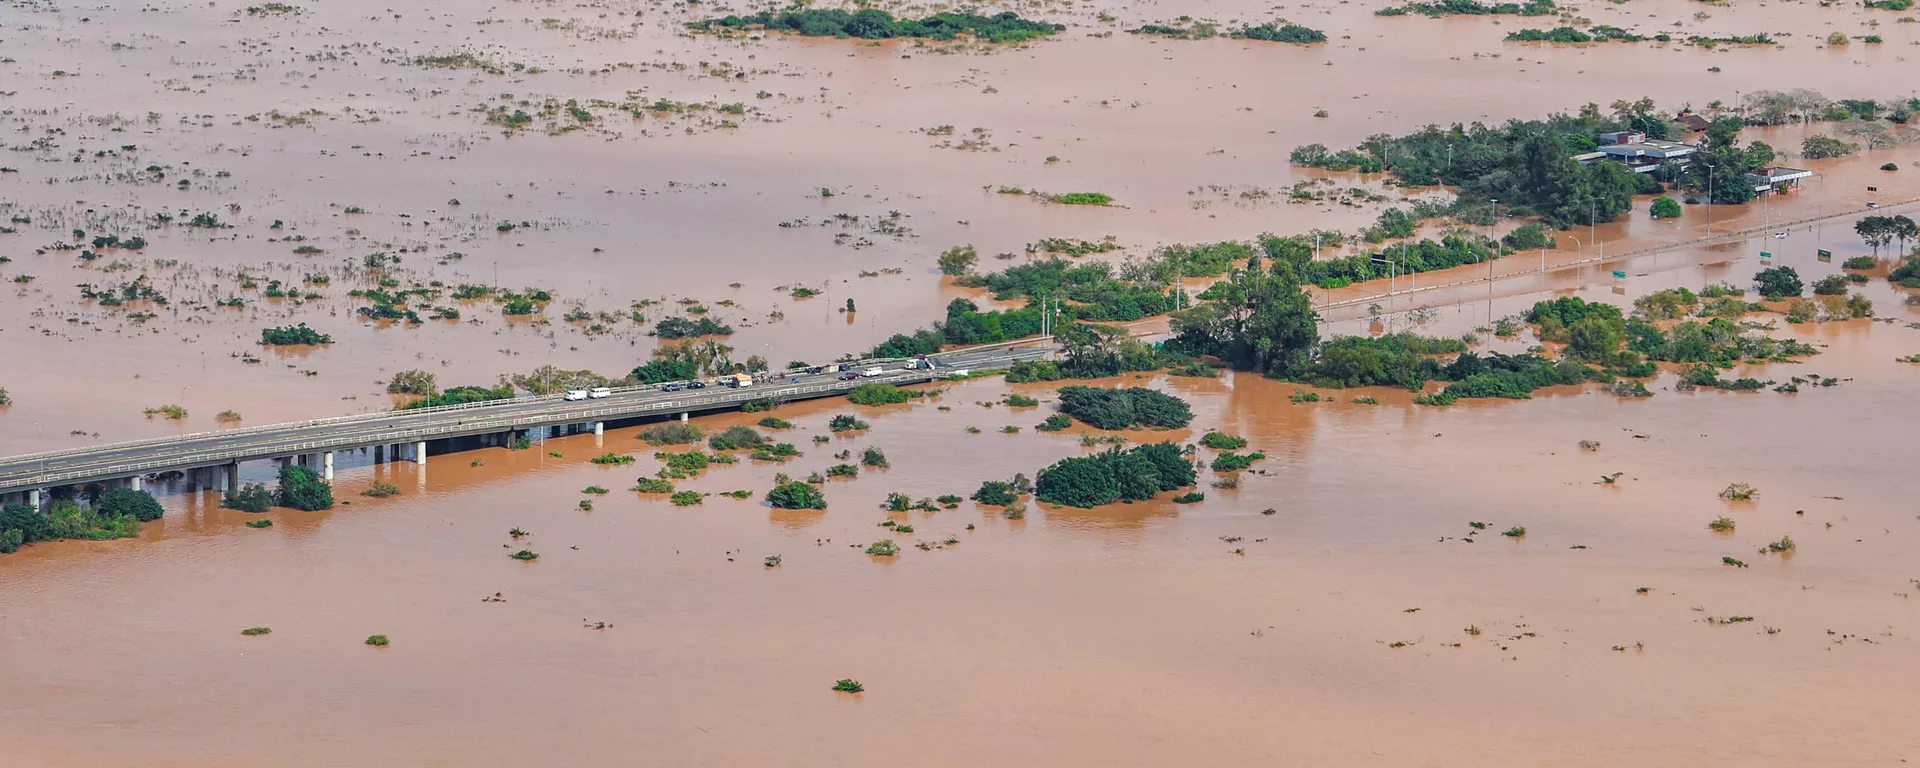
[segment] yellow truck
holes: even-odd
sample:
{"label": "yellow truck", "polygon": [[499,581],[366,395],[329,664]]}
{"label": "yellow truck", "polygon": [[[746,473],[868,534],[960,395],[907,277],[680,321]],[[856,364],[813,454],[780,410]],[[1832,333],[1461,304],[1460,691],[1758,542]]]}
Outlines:
{"label": "yellow truck", "polygon": [[752,375],[742,373],[725,376],[722,380],[726,385],[735,388],[743,388],[752,386],[754,381]]}

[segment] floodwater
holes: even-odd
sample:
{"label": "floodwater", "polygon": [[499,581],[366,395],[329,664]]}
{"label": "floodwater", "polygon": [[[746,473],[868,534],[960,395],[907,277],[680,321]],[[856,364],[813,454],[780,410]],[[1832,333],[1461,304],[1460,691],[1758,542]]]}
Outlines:
{"label": "floodwater", "polygon": [[[1289,403],[1294,386],[1247,377],[1141,380],[1192,400],[1196,427],[1240,432],[1269,455],[1236,491],[1207,488],[1204,502],[1032,511],[1021,521],[978,506],[890,517],[916,527],[899,559],[868,558],[886,493],[958,494],[1082,451],[1077,433],[1035,434],[1047,410],[978,405],[1046,386],[970,381],[931,403],[861,410],[873,431],[811,445],[843,402],[783,406],[805,457],[787,465],[719,466],[682,488],[756,493],[685,508],[622,490],[655,466],[629,430],[376,467],[345,459],[335,511],[274,511],[274,528],[166,487],[169,514],[136,541],[44,543],[0,559],[0,736],[19,765],[843,765],[847,764],[1882,765],[1915,759],[1915,517],[1903,479],[1920,367],[1893,361],[1920,351],[1907,296],[1879,279],[1860,287],[1886,320],[1782,327],[1824,353],[1741,375],[1849,379],[1796,394],[1669,391],[1638,401],[1569,388],[1524,401],[1417,408],[1405,392],[1372,391],[1382,405]],[[1290,149],[1443,122],[1503,119],[1650,95],[1666,108],[1805,86],[1836,97],[1901,95],[1919,29],[1886,12],[1798,3],[1739,7],[1642,0],[1578,8],[1596,23],[1685,35],[1774,33],[1782,47],[1717,51],[1654,44],[1554,47],[1501,43],[1505,31],[1552,20],[1374,18],[1376,4],[1022,5],[1022,14],[1069,23],[1060,40],[990,52],[824,40],[731,41],[677,34],[678,23],[729,9],[646,3],[305,4],[296,15],[247,14],[244,4],[9,4],[0,100],[7,147],[0,205],[10,218],[0,292],[1,453],[215,428],[213,414],[232,408],[251,424],[389,407],[378,381],[420,367],[452,386],[549,364],[621,375],[657,343],[625,319],[637,299],[654,321],[693,299],[736,328],[738,356],[821,360],[937,319],[956,290],[932,270],[939,250],[972,242],[990,270],[1041,237],[1114,238],[1136,257],[1160,244],[1364,226],[1385,206],[1286,205]],[[1821,174],[1794,198],[1648,219],[1567,231],[1548,265],[1747,229],[1750,238],[1406,296],[1328,312],[1327,332],[1469,332],[1558,293],[1623,302],[1660,288],[1747,281],[1767,250],[1811,280],[1866,252],[1844,217],[1813,227],[1782,224],[1920,197],[1920,148],[1906,144],[1839,161],[1789,161]],[[356,320],[349,289],[375,287],[363,258],[398,254],[402,282],[486,283],[553,290],[545,322],[506,322],[490,302],[458,303],[464,317],[411,328]],[[1117,31],[1182,15],[1255,23],[1279,15],[1328,31],[1327,46],[1140,39]],[[827,484],[826,512],[774,512],[757,500],[779,470],[802,477],[870,444],[885,448],[893,468]],[[566,110],[510,137],[475,110],[576,98],[594,122],[555,136]],[[108,309],[79,299],[75,283],[118,284],[144,272],[173,303]],[[300,321],[335,336],[326,349],[262,352],[258,330]],[[89,262],[51,246],[78,229],[151,240]],[[1110,192],[1112,209],[1064,208],[993,189]],[[708,110],[634,117],[592,101],[713,102]],[[330,275],[302,304],[240,286]],[[462,50],[502,64],[505,74],[407,63]],[[1831,125],[1748,131],[1783,150]],[[605,334],[561,319],[574,307],[619,318]],[[1757,501],[1731,505],[1714,495],[1736,481],[1759,487]],[[587,457],[640,449],[638,465],[603,469]],[[1484,266],[1419,276],[1420,286],[1477,278]],[[140,414],[166,402],[190,408],[180,424]],[[1822,48],[1834,29],[1886,42]],[[403,487],[392,500],[358,496],[376,478]],[[1754,551],[1785,534],[1800,545],[1787,557]],[[1493,265],[1497,275],[1539,266],[1525,255]],[[1373,283],[1335,293],[1338,301],[1386,292]],[[829,692],[838,678],[860,679],[864,695]],[[184,227],[200,211],[235,227]],[[1723,513],[1739,521],[1733,535],[1706,530]]]}

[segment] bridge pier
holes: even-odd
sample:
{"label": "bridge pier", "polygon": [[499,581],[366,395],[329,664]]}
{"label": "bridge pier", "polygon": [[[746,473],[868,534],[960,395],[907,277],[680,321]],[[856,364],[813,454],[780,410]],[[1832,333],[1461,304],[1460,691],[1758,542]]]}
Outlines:
{"label": "bridge pier", "polygon": [[223,466],[222,479],[224,482],[224,490],[233,490],[238,488],[238,472],[239,466],[238,462],[231,462]]}
{"label": "bridge pier", "polygon": [[323,454],[323,476],[325,480],[332,481],[334,478],[334,469],[335,457],[334,452],[328,451]]}
{"label": "bridge pier", "polygon": [[35,488],[28,491],[28,504],[38,511],[41,509],[42,501],[42,493],[41,489]]}
{"label": "bridge pier", "polygon": [[424,466],[427,462],[427,442],[423,440],[415,443],[415,463]]}
{"label": "bridge pier", "polygon": [[143,485],[143,477],[139,475],[135,475],[128,479],[128,487],[133,490],[138,491],[144,490]]}
{"label": "bridge pier", "polygon": [[592,423],[593,429],[593,433],[597,436],[604,436],[605,424],[603,421],[596,421]]}
{"label": "bridge pier", "polygon": [[373,463],[377,465],[385,462],[385,445],[375,445],[373,448]]}
{"label": "bridge pier", "polygon": [[679,417],[681,422],[685,423],[689,421],[689,412],[682,412]]}

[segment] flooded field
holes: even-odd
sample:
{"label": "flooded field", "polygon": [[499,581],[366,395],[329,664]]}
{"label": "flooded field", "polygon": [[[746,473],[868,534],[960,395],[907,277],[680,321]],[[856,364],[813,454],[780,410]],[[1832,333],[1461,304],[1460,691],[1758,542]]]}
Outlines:
{"label": "flooded field", "polygon": [[[1023,520],[968,501],[941,512],[884,512],[887,494],[954,495],[1091,450],[1078,432],[1035,433],[1056,397],[1051,386],[972,380],[929,402],[875,409],[834,401],[781,406],[803,459],[716,467],[681,487],[716,494],[689,508],[625,489],[659,467],[631,429],[437,457],[426,467],[344,459],[338,508],[316,514],[277,508],[263,531],[209,494],[162,486],[167,515],[133,541],[39,543],[0,559],[0,739],[20,765],[984,765],[1891,765],[1920,756],[1906,723],[1916,706],[1916,515],[1903,482],[1920,384],[1920,313],[1881,261],[1860,286],[1879,318],[1778,327],[1822,354],[1727,375],[1839,379],[1795,394],[1677,391],[1669,369],[1642,400],[1564,386],[1521,400],[1414,406],[1406,390],[1332,391],[1322,404],[1291,403],[1296,385],[1255,377],[1134,379],[1192,402],[1193,429],[1125,437],[1190,442],[1210,428],[1241,434],[1270,458],[1195,505],[1166,500],[1083,510],[1035,504]],[[1287,164],[1292,148],[1456,122],[1496,122],[1650,96],[1666,110],[1806,87],[1836,98],[1907,98],[1917,26],[1902,12],[1798,2],[1752,6],[1659,0],[1571,5],[1568,17],[1674,37],[1772,34],[1774,46],[1509,43],[1507,31],[1567,23],[1557,18],[1376,16],[1372,4],[1037,3],[989,7],[1067,26],[1051,39],[1007,46],[689,34],[685,22],[756,9],[699,3],[139,4],[12,0],[0,16],[1,277],[0,455],[216,428],[225,409],[252,424],[391,408],[383,381],[413,367],[455,386],[549,365],[619,376],[649,358],[658,320],[706,310],[741,356],[822,362],[940,319],[959,289],[934,269],[939,251],[973,243],[986,271],[1024,260],[1042,238],[1113,239],[1116,263],[1168,244],[1362,227],[1409,195],[1376,176],[1332,176],[1384,201],[1288,203],[1290,185],[1328,174]],[[1556,294],[1617,303],[1792,265],[1811,281],[1870,251],[1852,229],[1869,202],[1912,216],[1920,193],[1920,145],[1901,140],[1838,160],[1781,159],[1818,174],[1795,195],[1651,220],[1642,197],[1626,220],[1558,233],[1558,249],[1394,281],[1403,290],[1643,250],[1626,259],[1328,309],[1322,335],[1416,330],[1516,353],[1538,342],[1481,330]],[[436,301],[459,317],[394,323],[355,316],[381,281],[546,289],[554,301],[532,317],[507,317],[492,299]],[[759,499],[779,471],[803,477],[867,446],[884,447],[893,467],[826,483],[827,511],[772,510]],[[1124,31],[1185,16],[1236,25],[1286,19],[1326,31],[1324,45],[1149,38]],[[140,277],[170,301],[101,306],[74,286],[118,286]],[[335,343],[296,351],[258,346],[261,329],[305,322]],[[1834,123],[1745,130],[1787,153]],[[1001,189],[1110,193],[1113,207],[1059,205]],[[814,445],[831,415],[850,411],[873,428]],[[1349,303],[1388,291],[1377,281],[1312,296]],[[1041,408],[985,407],[1011,390],[1041,398]],[[709,429],[755,422],[763,413],[696,419]],[[627,468],[587,463],[606,451],[639,453]],[[147,241],[142,248],[88,248],[104,234]],[[904,545],[897,559],[862,554],[887,536]],[[1734,482],[1760,489],[1751,502],[1715,496]],[[376,479],[401,487],[392,499],[360,497]],[[142,413],[165,403],[189,410],[178,422]],[[1786,555],[1756,552],[1786,535],[1799,545]]]}

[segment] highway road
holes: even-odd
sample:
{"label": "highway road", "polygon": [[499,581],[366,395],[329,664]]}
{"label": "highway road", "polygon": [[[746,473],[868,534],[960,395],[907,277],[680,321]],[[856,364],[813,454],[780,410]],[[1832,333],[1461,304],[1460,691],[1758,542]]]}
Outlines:
{"label": "highway road", "polygon": [[0,494],[133,477],[159,472],[227,465],[243,461],[303,455],[381,445],[403,444],[554,426],[731,408],[758,399],[796,400],[838,395],[868,381],[908,384],[935,380],[957,370],[1001,369],[1019,361],[1041,359],[1054,350],[1052,346],[963,350],[934,356],[934,369],[905,369],[903,361],[862,361],[849,369],[885,368],[883,375],[843,381],[839,373],[772,377],[748,388],[713,386],[695,390],[668,391],[661,385],[617,388],[608,398],[568,401],[558,394],[479,403],[337,417],[108,444],[0,459]]}

